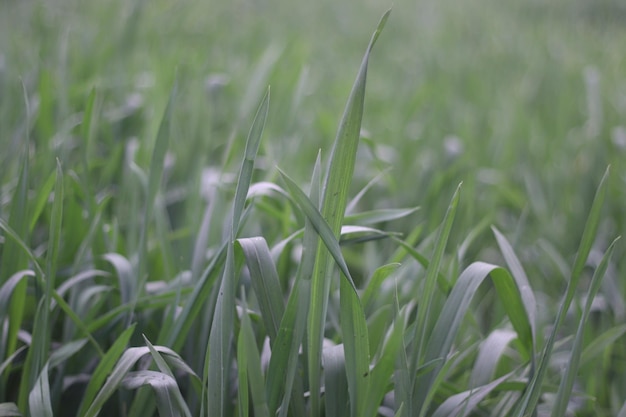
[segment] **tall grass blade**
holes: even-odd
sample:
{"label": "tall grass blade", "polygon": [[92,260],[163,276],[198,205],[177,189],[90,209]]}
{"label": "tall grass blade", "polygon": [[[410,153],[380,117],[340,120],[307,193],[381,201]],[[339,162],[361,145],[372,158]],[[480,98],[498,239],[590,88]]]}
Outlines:
{"label": "tall grass blade", "polygon": [[[369,43],[344,111],[333,147],[323,188],[321,211],[322,216],[328,223],[336,239],[338,239],[346,207],[349,188],[354,168],[360,133],[364,102],[367,71],[370,53],[390,14],[390,9],[382,17]],[[318,258],[315,264],[311,292],[311,307],[308,324],[308,359],[309,385],[311,397],[311,414],[316,417],[320,414],[320,400],[319,402],[323,330],[327,311],[328,295],[333,269],[333,263],[329,253],[321,240],[318,244]],[[369,352],[363,352],[347,352],[345,354],[358,363],[358,369],[354,369],[352,364],[348,364],[349,384],[353,415],[366,394],[361,369],[369,367]],[[342,331],[367,336],[361,332],[364,318],[357,323],[351,322],[347,316],[342,321]],[[350,308],[356,295],[351,288],[350,295],[342,295],[342,304],[347,302]],[[359,343],[370,344],[365,340],[359,340]],[[358,353],[358,358],[352,355]]]}
{"label": "tall grass blade", "polygon": [[552,417],[558,417],[565,415],[581,360],[584,333],[588,318],[591,311],[592,303],[600,287],[613,253],[617,239],[612,242],[595,271],[592,278],[585,305],[581,316],[571,352],[569,361],[562,378],[552,411]]}
{"label": "tall grass blade", "polygon": [[219,289],[207,350],[208,359],[206,376],[208,380],[207,393],[207,408],[209,416],[222,417],[227,416],[229,407],[227,401],[231,352],[231,342],[234,325],[235,289],[237,283],[234,247],[235,240],[252,177],[254,165],[268,112],[270,95],[269,88],[261,102],[249,133],[246,145],[245,154],[241,167],[236,188],[227,246],[226,262]]}
{"label": "tall grass blade", "polygon": [[[252,399],[253,408],[255,417],[270,417],[267,403],[265,382],[261,368],[261,361],[256,342],[254,333],[250,319],[247,312],[245,291],[242,298],[243,306],[240,331],[238,339],[238,366],[244,366],[244,377],[249,382]],[[247,408],[239,411],[247,412]],[[246,383],[242,388],[248,388]]]}
{"label": "tall grass blade", "polygon": [[[304,397],[297,391],[302,391],[302,378],[296,379],[299,349],[303,340],[309,310],[311,282],[310,278],[313,272],[317,246],[318,236],[309,219],[305,217],[305,229],[303,239],[303,252],[297,273],[295,282],[289,298],[285,312],[282,317],[278,334],[272,350],[272,354],[267,374],[267,383],[269,411],[271,415],[276,415],[280,403],[280,417],[285,417],[290,406],[293,410],[294,415],[305,415]],[[309,199],[315,207],[319,206],[321,190],[320,176],[321,166],[321,159],[319,151],[318,153],[312,176]],[[284,387],[284,394],[281,402],[280,397]],[[290,402],[293,390],[294,401]]]}
{"label": "tall grass blade", "polygon": [[563,319],[570,306],[587,258],[591,250],[601,218],[601,212],[607,189],[609,169],[608,167],[596,191],[592,205],[583,233],[576,258],[572,270],[570,279],[567,285],[566,294],[557,314],[553,328],[547,340],[535,373],[531,379],[525,392],[518,402],[513,414],[514,417],[521,417],[534,412],[542,392],[543,380],[549,366],[549,362],[559,329]]}
{"label": "tall grass blade", "polygon": [[[19,242],[25,242],[29,241],[28,232],[28,192],[29,170],[29,142],[28,137],[23,147],[18,183],[11,200],[10,212],[7,227],[13,230],[18,239],[5,239],[2,250],[2,261],[0,265],[0,284],[4,284],[15,272],[27,269],[28,265],[26,257]],[[17,344],[17,334],[21,328],[25,308],[27,285],[26,281],[20,281],[14,289],[9,308],[9,317],[8,333],[6,337],[6,344],[0,350],[0,362],[15,351]],[[9,373],[5,373],[0,379],[0,392],[4,393]],[[27,118],[29,118],[29,110],[27,104]]]}
{"label": "tall grass blade", "polygon": [[498,244],[511,273],[516,282],[521,294],[525,309],[529,319],[533,341],[533,345],[530,358],[534,367],[534,357],[535,347],[534,343],[536,338],[536,302],[535,297],[525,272],[511,245],[502,233],[494,227],[491,228],[496,238]]}
{"label": "tall grass blade", "polygon": [[[429,357],[425,352],[427,344],[435,334],[435,330],[428,334],[432,326],[430,317],[434,315],[432,308],[432,301],[434,297],[441,263],[458,206],[461,184],[459,184],[451,200],[437,235],[432,257],[427,269],[423,288],[418,300],[418,305],[413,334],[413,340],[410,350],[409,374],[416,375],[416,370],[429,360],[435,359],[435,357]],[[418,378],[413,382],[412,395],[407,406],[407,413],[411,415],[425,409],[425,398],[429,391],[429,387],[421,385],[425,378]],[[448,353],[442,350],[439,357],[445,357]]]}
{"label": "tall grass blade", "polygon": [[136,280],[131,281],[135,284],[132,290],[132,298],[133,306],[128,317],[128,323],[132,322],[136,300],[141,296],[144,289],[147,278],[146,274],[147,250],[147,239],[149,226],[153,215],[158,193],[161,185],[164,167],[165,158],[169,145],[172,127],[172,121],[177,91],[177,85],[175,84],[171,92],[163,115],[161,120],[153,150],[149,172],[148,182],[146,192],[146,198],[143,213],[143,221],[141,225],[139,242]]}

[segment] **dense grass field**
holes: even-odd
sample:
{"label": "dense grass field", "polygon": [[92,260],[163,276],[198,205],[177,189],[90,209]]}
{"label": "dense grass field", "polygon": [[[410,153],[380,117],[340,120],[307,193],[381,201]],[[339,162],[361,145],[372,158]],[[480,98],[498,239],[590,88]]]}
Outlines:
{"label": "dense grass field", "polygon": [[395,0],[394,4],[371,0],[319,0],[148,1],[0,0],[0,416],[439,416],[626,416],[626,247],[618,238],[626,233],[626,9],[621,0]]}

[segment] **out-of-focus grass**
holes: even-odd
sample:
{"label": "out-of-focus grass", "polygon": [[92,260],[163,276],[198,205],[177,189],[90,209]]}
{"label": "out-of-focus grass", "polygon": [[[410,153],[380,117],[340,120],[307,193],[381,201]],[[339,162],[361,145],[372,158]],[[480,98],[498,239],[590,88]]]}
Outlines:
{"label": "out-of-focus grass", "polygon": [[[398,1],[370,62],[362,126],[352,125],[352,140],[360,139],[353,174],[327,174],[338,190],[357,199],[335,200],[320,187],[341,115],[375,19],[387,8],[374,1],[289,2],[282,0],[216,2],[7,0],[0,2],[0,264],[0,411],[15,416],[15,404],[34,415],[92,413],[144,415],[156,407],[173,415],[246,412],[297,414],[325,409],[327,415],[351,413],[466,415],[473,407],[499,415],[526,412],[520,398],[540,413],[567,408],[578,415],[615,415],[624,408],[626,389],[624,247],[612,240],[625,232],[626,79],[626,9],[619,0]],[[273,87],[259,153],[246,151],[246,137],[268,83]],[[336,264],[348,270],[362,300],[356,300],[347,280],[337,282]],[[608,164],[612,174],[602,182],[603,204],[591,205]],[[459,327],[455,338],[442,340],[446,320]],[[317,243],[323,217],[334,233]],[[468,314],[458,315],[451,304],[462,299]],[[452,216],[443,216],[460,182]],[[353,344],[343,339],[352,333],[365,337]],[[532,344],[523,329],[527,319],[532,330]],[[244,180],[235,176],[243,156]],[[596,230],[582,237],[588,219]],[[295,181],[281,180],[277,165]],[[371,383],[363,374],[369,359]],[[175,83],[175,99],[165,108]],[[324,365],[323,376],[310,367]],[[463,299],[459,288],[472,288]],[[250,180],[251,199],[244,199]]]}

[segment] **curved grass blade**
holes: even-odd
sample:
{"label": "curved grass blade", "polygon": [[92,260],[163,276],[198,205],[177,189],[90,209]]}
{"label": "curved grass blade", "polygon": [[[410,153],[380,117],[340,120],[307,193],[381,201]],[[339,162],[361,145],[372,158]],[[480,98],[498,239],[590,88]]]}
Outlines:
{"label": "curved grass blade", "polygon": [[346,278],[355,293],[357,291],[346,263],[343,257],[336,235],[312,202],[300,188],[289,176],[279,169],[281,175],[293,200],[306,216],[319,235],[330,254]]}
{"label": "curved grass blade", "polygon": [[465,417],[469,415],[483,399],[505,382],[513,374],[507,374],[485,385],[466,391],[454,395],[446,399],[437,409],[431,417]]}
{"label": "curved grass blade", "polygon": [[107,377],[124,351],[134,331],[136,324],[133,324],[125,330],[117,339],[101,360],[96,368],[93,372],[82,398],[81,405],[77,416],[87,416],[87,410],[92,404],[104,382]]}
{"label": "curved grass blade", "polygon": [[53,417],[52,405],[50,395],[50,388],[48,374],[48,364],[45,364],[42,369],[32,390],[30,391],[28,400],[29,404],[29,412],[31,417]]}
{"label": "curved grass blade", "polygon": [[[511,245],[502,233],[494,227],[491,228],[495,236],[501,252],[513,277],[516,281],[521,294],[525,309],[530,321],[532,337],[534,342],[536,338],[536,302],[534,294],[530,285],[526,274],[522,266]],[[530,357],[534,367],[534,359],[535,345],[533,345]]]}
{"label": "curved grass blade", "polygon": [[275,341],[280,325],[280,321],[283,316],[284,310],[284,302],[282,296],[282,292],[275,266],[272,259],[270,251],[264,238],[260,237],[246,238],[236,240],[237,244],[243,252],[250,274],[252,285],[258,300],[261,311],[261,315],[264,321],[266,330],[271,342]]}
{"label": "curved grass blade", "polygon": [[470,378],[469,387],[476,388],[488,384],[492,378],[499,361],[508,346],[517,336],[515,332],[509,329],[496,329],[481,343],[478,351],[478,355],[475,361]]}
{"label": "curved grass blade", "polygon": [[191,417],[192,415],[183,399],[176,381],[172,376],[159,372],[147,370],[141,371],[129,372],[124,378],[121,384],[125,389],[137,389],[148,384],[154,391],[154,396],[157,408],[161,417]]}
{"label": "curved grass blade", "polygon": [[[513,277],[504,269],[484,262],[475,262],[463,271],[440,313],[426,346],[425,360],[430,361],[448,356],[462,320],[478,287],[486,278],[490,277],[506,312],[516,332],[521,345],[529,352],[533,344],[529,320],[524,307],[520,292]],[[442,366],[438,366],[434,371],[419,378],[419,384],[426,394],[431,392],[434,382],[441,373]],[[428,408],[428,402],[424,398],[419,405],[423,414]]]}

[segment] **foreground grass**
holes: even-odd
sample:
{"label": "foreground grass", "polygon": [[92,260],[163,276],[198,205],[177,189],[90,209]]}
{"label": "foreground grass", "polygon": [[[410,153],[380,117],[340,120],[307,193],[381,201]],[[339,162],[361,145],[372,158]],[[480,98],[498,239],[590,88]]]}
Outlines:
{"label": "foreground grass", "polygon": [[[623,232],[624,85],[619,73],[625,34],[614,22],[610,0],[603,5],[526,2],[504,7],[482,0],[461,4],[398,4],[381,38],[382,20],[353,79],[373,16],[347,2],[300,7],[242,2],[208,11],[190,2],[156,10],[135,2],[117,6],[59,2],[56,9],[37,2],[2,4],[2,28],[22,28],[2,38],[0,131],[2,148],[0,307],[0,415],[338,415],[530,415],[625,415],[623,248],[613,240]],[[285,23],[269,27],[260,24],[264,15]],[[111,25],[93,26],[93,15]]]}

